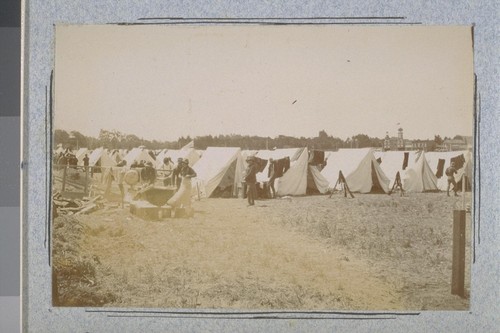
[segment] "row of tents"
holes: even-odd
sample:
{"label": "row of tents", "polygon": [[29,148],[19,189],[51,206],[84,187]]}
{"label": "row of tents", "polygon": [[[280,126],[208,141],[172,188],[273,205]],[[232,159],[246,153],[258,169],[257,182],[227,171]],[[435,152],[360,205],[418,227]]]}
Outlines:
{"label": "row of tents", "polygon": [[[116,164],[125,159],[128,167],[135,161],[151,162],[158,169],[162,168],[164,157],[170,157],[174,163],[179,158],[188,159],[197,176],[193,183],[196,193],[201,197],[209,197],[228,189],[233,197],[241,194],[247,156],[253,156],[264,160],[289,158],[290,165],[286,172],[275,181],[276,195],[303,195],[313,193],[326,193],[336,185],[341,171],[350,190],[359,193],[389,193],[398,176],[405,192],[425,192],[446,190],[447,182],[445,171],[450,165],[452,161],[456,161],[458,172],[455,176],[457,183],[461,180],[464,172],[470,182],[466,185],[469,189],[472,176],[472,154],[468,151],[449,152],[397,151],[380,152],[370,148],[354,149],[341,149],[335,152],[323,152],[324,163],[311,163],[311,152],[304,148],[249,151],[233,147],[210,147],[203,151],[188,148],[151,152],[142,147],[132,149],[127,153],[117,150],[111,151],[101,148],[91,151],[81,148],[75,153],[79,165],[83,165],[83,156],[88,155],[90,166],[98,166],[102,168],[116,168]],[[267,165],[257,176],[257,182],[264,183],[268,180]]]}

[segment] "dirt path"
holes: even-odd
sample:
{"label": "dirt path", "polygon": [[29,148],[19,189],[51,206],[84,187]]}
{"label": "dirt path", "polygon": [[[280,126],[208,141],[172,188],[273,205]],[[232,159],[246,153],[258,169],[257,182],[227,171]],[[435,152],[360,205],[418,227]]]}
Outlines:
{"label": "dirt path", "polygon": [[195,204],[196,216],[190,219],[171,219],[159,222],[143,221],[120,209],[96,213],[84,218],[83,222],[91,228],[83,246],[90,255],[97,256],[101,269],[100,283],[107,289],[113,290],[120,300],[110,306],[217,308],[260,309],[327,309],[380,310],[405,308],[393,284],[378,277],[371,265],[347,252],[325,244],[276,222],[284,212],[270,204],[262,203],[257,207],[247,207],[241,199],[203,200]]}

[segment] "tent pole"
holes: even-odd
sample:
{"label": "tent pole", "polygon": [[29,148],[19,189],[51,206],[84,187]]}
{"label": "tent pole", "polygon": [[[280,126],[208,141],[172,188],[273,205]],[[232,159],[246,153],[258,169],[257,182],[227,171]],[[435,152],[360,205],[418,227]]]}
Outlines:
{"label": "tent pole", "polygon": [[339,182],[343,183],[344,192],[344,196],[347,197],[347,194],[348,192],[352,199],[354,196],[350,190],[344,176],[343,177],[342,171],[339,171]]}

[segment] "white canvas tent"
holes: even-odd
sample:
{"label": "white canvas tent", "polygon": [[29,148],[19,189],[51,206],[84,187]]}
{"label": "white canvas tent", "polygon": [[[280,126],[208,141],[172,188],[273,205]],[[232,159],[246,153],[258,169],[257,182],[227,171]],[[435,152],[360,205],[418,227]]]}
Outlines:
{"label": "white canvas tent", "polygon": [[465,175],[467,178],[468,183],[465,190],[469,191],[472,189],[473,179],[473,157],[472,152],[468,152],[464,153],[465,162],[463,168],[460,169],[455,177],[458,187],[462,189],[461,184],[462,175],[466,174]]}
{"label": "white canvas tent", "polygon": [[390,181],[380,167],[374,156],[372,148],[362,148],[360,149],[341,149],[336,152],[332,152],[329,156],[327,165],[321,172],[324,177],[329,181],[331,189],[334,187],[338,179],[340,170],[343,174],[349,187],[352,192],[367,193],[381,191],[387,193],[389,192],[389,185]]}
{"label": "white canvas tent", "polygon": [[199,192],[200,197],[206,198],[211,196],[218,187],[223,188],[230,186],[235,187],[237,179],[241,179],[241,166],[237,164],[241,163],[241,148],[225,147],[208,147],[201,158],[193,167],[198,176],[193,181],[193,195],[197,195]]}
{"label": "white canvas tent", "polygon": [[181,150],[194,149],[194,140],[191,141],[181,148]]}
{"label": "white canvas tent", "polygon": [[402,177],[403,183],[403,189],[408,192],[419,192],[438,191],[437,179],[428,164],[425,153],[421,152],[419,155],[415,154],[409,158],[408,166],[405,171]]}
{"label": "white canvas tent", "polygon": [[[400,175],[404,191],[409,192],[415,192],[438,191],[437,180],[428,164],[424,152],[419,152],[411,151],[407,152],[401,151],[389,151],[385,152],[375,152],[374,156],[381,159],[380,167],[391,181],[391,188],[395,181],[398,172]],[[407,166],[403,169],[405,154],[408,154]]]}
{"label": "white canvas tent", "polygon": [[111,152],[109,154],[111,158],[116,162],[114,163],[118,163],[123,159],[125,155],[118,149],[114,149],[116,150],[111,150]]}
{"label": "white canvas tent", "polygon": [[126,161],[126,165],[129,167],[135,161],[139,162],[142,160],[153,163],[154,166],[156,164],[155,160],[151,157],[146,149],[141,147],[137,147],[139,148],[134,148],[122,159]]}
{"label": "white canvas tent", "polygon": [[278,196],[293,195],[306,195],[307,185],[308,161],[308,153],[307,149],[301,149],[301,154],[300,152],[299,158],[291,162],[290,168],[284,173],[282,177],[276,179],[275,183],[276,193]]}
{"label": "white canvas tent", "polygon": [[329,182],[322,174],[318,166],[313,165],[309,165],[308,169],[307,184],[308,190],[312,191],[317,190],[319,193],[324,194],[329,190]]}
{"label": "white canvas tent", "polygon": [[106,152],[104,148],[101,147],[94,150],[89,156],[89,166],[111,167],[116,165],[116,164],[109,156]]}
{"label": "white canvas tent", "polygon": [[293,195],[306,195],[309,189],[314,189],[323,194],[327,192],[329,183],[320,172],[317,166],[313,166],[309,165],[309,154],[307,148],[300,148],[292,152],[290,168],[284,173],[282,177],[276,179],[275,184],[276,192],[278,196]]}
{"label": "white canvas tent", "polygon": [[185,148],[187,149],[173,150],[164,150],[157,155],[156,160],[156,168],[161,168],[163,164],[164,157],[170,157],[175,166],[177,162],[178,158],[189,159],[189,165],[192,167],[197,163],[200,158],[199,153],[195,149],[191,148]]}

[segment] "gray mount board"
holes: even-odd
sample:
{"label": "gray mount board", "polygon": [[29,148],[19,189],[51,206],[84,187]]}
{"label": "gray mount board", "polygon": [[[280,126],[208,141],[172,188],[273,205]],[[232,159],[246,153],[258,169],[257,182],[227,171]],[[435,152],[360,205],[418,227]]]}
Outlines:
{"label": "gray mount board", "polygon": [[[48,4],[44,1],[28,1],[25,15],[27,48],[24,78],[24,140],[23,160],[27,166],[24,170],[23,198],[25,202],[23,214],[23,248],[25,255],[23,259],[23,328],[29,332],[106,331],[113,330],[126,332],[143,331],[155,332],[174,331],[309,331],[328,332],[335,330],[360,332],[365,331],[425,332],[442,331],[475,331],[494,332],[499,326],[499,289],[496,283],[499,273],[498,256],[500,243],[497,222],[499,214],[496,158],[498,115],[496,93],[498,82],[497,72],[498,62],[495,52],[498,48],[498,42],[495,38],[498,4],[492,1],[477,3],[461,1],[447,3],[409,2],[397,5],[374,1],[341,1],[334,4],[319,2],[288,2],[282,5],[254,1],[221,3],[217,1],[197,2],[176,2],[150,1],[147,6],[135,1],[107,1],[94,2],[65,1],[64,5]],[[48,191],[45,180],[47,156],[46,145],[50,138],[45,126],[48,120],[44,110],[45,88],[49,83],[53,62],[54,24],[77,24],[138,23],[138,18],[151,17],[232,17],[236,18],[283,17],[326,17],[338,17],[406,17],[407,23],[475,25],[475,66],[478,77],[478,89],[481,94],[480,138],[481,174],[480,201],[476,201],[475,209],[481,208],[480,243],[476,241],[476,261],[472,267],[471,308],[469,312],[436,312],[376,314],[336,313],[311,314],[305,313],[280,314],[272,313],[256,316],[251,314],[226,312],[201,314],[188,311],[176,314],[175,309],[168,312],[135,312],[131,309],[55,308],[51,306],[50,287],[50,269],[44,240]]]}

